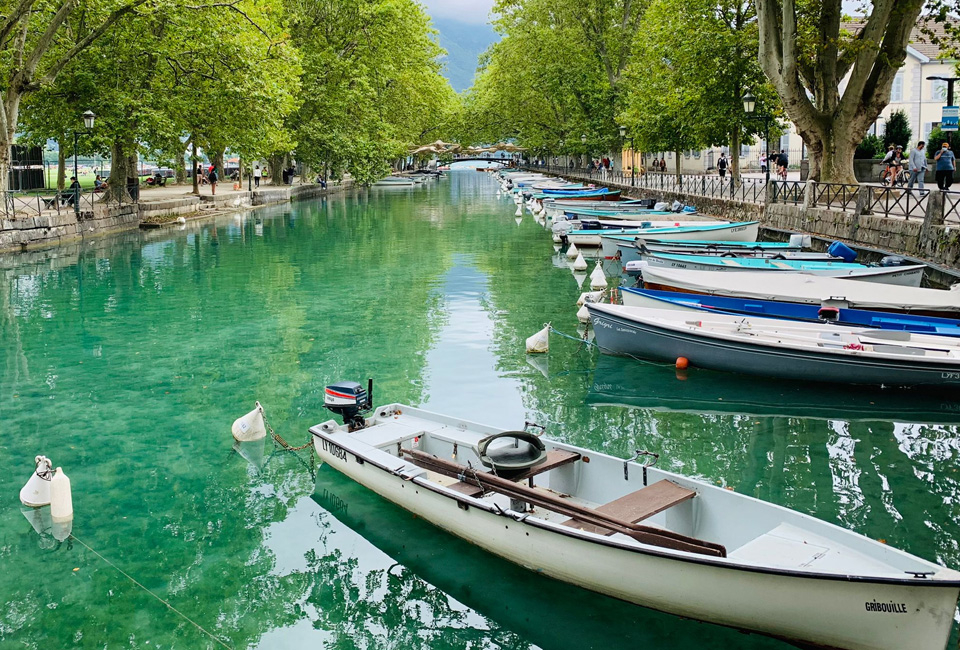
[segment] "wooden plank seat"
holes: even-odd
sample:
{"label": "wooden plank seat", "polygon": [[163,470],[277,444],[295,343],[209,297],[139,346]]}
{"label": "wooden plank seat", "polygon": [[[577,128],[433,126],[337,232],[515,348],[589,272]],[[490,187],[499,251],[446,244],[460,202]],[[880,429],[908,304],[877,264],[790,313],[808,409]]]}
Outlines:
{"label": "wooden plank seat", "polygon": [[527,469],[522,472],[503,477],[518,482],[558,468],[567,464],[575,462],[581,458],[580,453],[563,450],[551,450],[547,452],[547,458],[545,462]]}
{"label": "wooden plank seat", "polygon": [[[598,507],[595,511],[635,524],[667,509],[694,497],[697,492],[682,487],[671,481],[664,479]],[[573,517],[562,524],[606,536],[613,535],[616,531],[604,527],[583,522]]]}
{"label": "wooden plank seat", "polygon": [[600,510],[576,504],[568,499],[518,483],[490,473],[477,470],[419,450],[400,448],[400,454],[411,459],[413,463],[425,469],[450,477],[463,478],[482,486],[487,491],[499,493],[575,519],[615,533],[621,533],[643,543],[676,550],[718,557],[726,557],[726,551],[723,545],[688,536],[665,529],[646,526],[615,517]]}

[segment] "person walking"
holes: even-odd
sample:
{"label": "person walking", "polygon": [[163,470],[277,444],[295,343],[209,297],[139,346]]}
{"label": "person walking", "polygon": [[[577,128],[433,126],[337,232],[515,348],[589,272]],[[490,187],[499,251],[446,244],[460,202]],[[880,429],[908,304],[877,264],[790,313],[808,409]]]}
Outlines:
{"label": "person walking", "polygon": [[765,153],[762,153],[760,156],[759,161],[761,172],[765,174],[767,170],[767,157]]}
{"label": "person walking", "polygon": [[953,174],[955,170],[955,154],[951,151],[949,143],[944,142],[940,151],[936,154],[934,158],[936,162],[936,179],[939,190],[948,191],[953,181]]}
{"label": "person walking", "polygon": [[910,180],[909,180],[908,189],[913,189],[915,182],[918,182],[918,189],[924,189],[924,176],[928,167],[924,150],[925,146],[925,141],[919,141],[916,148],[910,152],[909,159]]}
{"label": "person walking", "polygon": [[728,163],[724,153],[721,153],[719,160],[717,162],[717,167],[720,178],[724,180],[727,169]]}
{"label": "person walking", "polygon": [[262,175],[262,171],[259,166],[257,163],[254,168],[253,173],[254,187],[259,188],[260,183]]}
{"label": "person walking", "polygon": [[667,166],[664,158],[662,156],[659,162],[659,167],[661,172],[666,172]]}
{"label": "person walking", "polygon": [[215,196],[216,189],[216,185],[218,181],[218,175],[215,166],[211,166],[208,175],[208,180],[211,186],[211,194]]}

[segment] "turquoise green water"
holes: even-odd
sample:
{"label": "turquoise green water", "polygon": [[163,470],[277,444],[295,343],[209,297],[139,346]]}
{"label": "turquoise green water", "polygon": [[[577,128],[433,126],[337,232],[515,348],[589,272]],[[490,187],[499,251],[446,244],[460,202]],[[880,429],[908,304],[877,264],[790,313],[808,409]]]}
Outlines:
{"label": "turquoise green water", "polygon": [[[573,341],[554,337],[548,357],[527,359],[522,342],[548,320],[561,331],[576,333],[577,282],[529,215],[519,225],[485,173],[461,172],[418,189],[394,188],[269,210],[168,231],[126,234],[55,251],[0,259],[0,501],[0,648],[532,648],[788,648],[782,643],[635,607],[527,573],[436,530],[321,466],[313,479],[307,453],[244,450],[253,462],[233,451],[229,425],[260,399],[275,430],[296,445],[306,440],[307,427],[330,417],[322,408],[325,383],[374,376],[377,402],[406,402],[507,428],[537,420],[554,437],[623,457],[640,448],[658,452],[667,467],[826,519],[930,559],[960,568],[958,509],[958,404],[919,396],[806,388],[694,371],[679,379],[673,369],[601,356]],[[39,452],[63,467],[73,482],[76,539],[61,543],[33,531],[16,498]]]}

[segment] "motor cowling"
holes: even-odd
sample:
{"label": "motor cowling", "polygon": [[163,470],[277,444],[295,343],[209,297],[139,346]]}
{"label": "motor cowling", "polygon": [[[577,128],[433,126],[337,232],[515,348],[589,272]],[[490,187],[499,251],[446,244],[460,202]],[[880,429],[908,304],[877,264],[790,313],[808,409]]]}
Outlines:
{"label": "motor cowling", "polygon": [[366,423],[362,415],[372,409],[372,400],[373,382],[371,378],[368,382],[368,388],[364,389],[362,385],[353,381],[344,381],[326,386],[324,393],[324,407],[342,417],[345,424],[352,430],[363,428]]}

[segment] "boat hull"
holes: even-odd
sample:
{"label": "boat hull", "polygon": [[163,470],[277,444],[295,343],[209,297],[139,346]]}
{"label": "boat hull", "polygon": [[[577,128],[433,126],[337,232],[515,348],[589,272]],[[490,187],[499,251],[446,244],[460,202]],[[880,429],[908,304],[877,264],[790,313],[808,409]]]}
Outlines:
{"label": "boat hull", "polygon": [[[715,240],[755,242],[759,232],[759,222],[750,222],[748,223],[710,224],[702,226],[695,224],[671,230],[654,229],[635,233],[636,237],[642,238],[646,236],[675,241],[690,240]],[[578,235],[576,231],[572,231],[567,235],[571,242],[576,241],[578,246],[585,245],[602,246],[601,236],[615,234],[599,231]],[[583,244],[578,240],[571,239],[575,236],[583,239]],[[614,255],[615,251],[611,250],[610,256]]]}
{"label": "boat hull", "polygon": [[631,319],[588,304],[597,345],[603,352],[673,363],[679,357],[686,358],[691,366],[716,370],[799,381],[892,386],[923,386],[948,390],[960,387],[960,362],[949,364],[926,364],[908,357],[893,359],[858,357],[759,344],[742,339],[731,340],[699,335],[694,332],[663,327],[654,322]]}
{"label": "boat hull", "polygon": [[[825,647],[852,650],[942,650],[952,625],[952,616],[936,616],[934,612],[952,612],[957,600],[958,588],[807,578],[682,561],[626,548],[611,540],[599,544],[573,528],[558,533],[560,527],[531,519],[518,520],[468,497],[453,497],[420,478],[406,479],[338,444],[335,438],[322,437],[314,430],[314,446],[322,461],[374,492],[444,530],[520,566],[609,596],[674,614]],[[897,613],[871,610],[879,603]]]}

